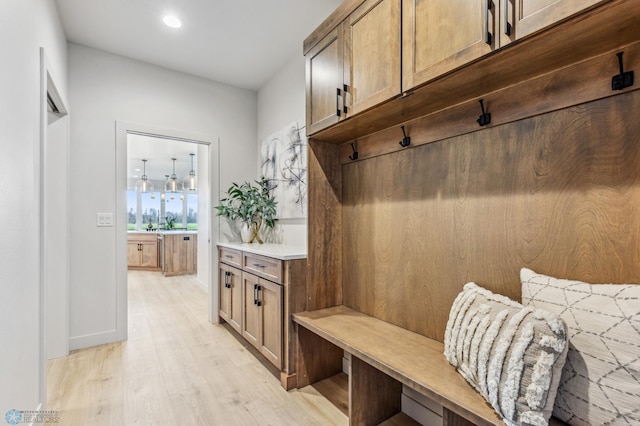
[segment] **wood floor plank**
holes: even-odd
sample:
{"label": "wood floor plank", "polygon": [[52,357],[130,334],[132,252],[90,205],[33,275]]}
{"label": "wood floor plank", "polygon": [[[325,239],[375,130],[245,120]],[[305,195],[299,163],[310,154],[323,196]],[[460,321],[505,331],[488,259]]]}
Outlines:
{"label": "wood floor plank", "polygon": [[74,351],[69,356],[49,361],[47,375],[47,409],[60,411],[60,425],[173,425],[177,424],[200,425],[301,425],[347,425],[349,418],[311,386],[288,392],[281,388],[279,378],[268,369],[225,327],[208,323],[207,292],[199,286],[193,276],[164,277],[158,272],[130,271],[128,276],[129,312],[129,337],[127,341]]}

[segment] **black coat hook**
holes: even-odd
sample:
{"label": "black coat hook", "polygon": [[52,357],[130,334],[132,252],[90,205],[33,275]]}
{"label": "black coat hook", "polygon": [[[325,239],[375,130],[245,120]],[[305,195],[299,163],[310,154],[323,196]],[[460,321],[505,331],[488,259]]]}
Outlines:
{"label": "black coat hook", "polygon": [[622,90],[633,85],[634,79],[634,75],[633,71],[629,71],[625,72],[624,70],[622,57],[624,52],[617,53],[619,65],[620,74],[616,75],[612,77],[612,85],[611,83],[612,90]]}
{"label": "black coat hook", "polygon": [[403,148],[409,146],[410,144],[410,137],[408,137],[405,131],[405,127],[403,126],[401,126],[401,127],[403,134],[404,137],[403,138],[399,143]]}
{"label": "black coat hook", "polygon": [[355,147],[353,142],[352,144],[351,142],[351,146],[352,148],[353,154],[348,157],[350,160],[354,161],[358,159],[358,152]]}
{"label": "black coat hook", "polygon": [[490,124],[491,120],[491,113],[489,113],[485,112],[484,104],[484,100],[480,98],[479,102],[481,107],[482,113],[476,121],[477,121],[480,126],[484,126]]}

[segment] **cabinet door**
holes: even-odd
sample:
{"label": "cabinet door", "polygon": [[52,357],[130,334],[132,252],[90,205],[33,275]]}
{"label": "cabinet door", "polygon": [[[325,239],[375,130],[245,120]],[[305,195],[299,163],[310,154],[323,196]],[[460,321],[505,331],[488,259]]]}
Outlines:
{"label": "cabinet door", "polygon": [[127,249],[128,267],[137,267],[141,266],[141,257],[139,248],[140,248],[139,242],[135,241],[129,241],[127,244]]}
{"label": "cabinet door", "polygon": [[186,236],[190,239],[184,241],[186,254],[185,264],[186,272],[189,274],[193,274],[197,273],[197,235],[191,234]]}
{"label": "cabinet door", "polygon": [[282,368],[282,355],[283,309],[282,286],[260,278],[260,285],[261,289],[258,293],[258,297],[260,304],[262,324],[260,347],[261,353],[271,362],[280,369]]}
{"label": "cabinet door", "polygon": [[229,278],[229,267],[224,264],[220,264],[219,269],[219,315],[222,319],[228,323],[230,323],[231,311],[231,301],[232,293],[230,288],[228,288]]}
{"label": "cabinet door", "polygon": [[242,290],[242,272],[238,269],[229,266],[229,272],[228,281],[230,288],[228,289],[231,296],[229,318],[227,321],[238,333],[242,333],[242,309],[243,305]]}
{"label": "cabinet door", "polygon": [[141,266],[149,268],[158,268],[158,247],[157,242],[147,242],[149,241],[140,243]]}
{"label": "cabinet door", "polygon": [[509,6],[509,11],[507,14],[507,18],[512,25],[515,32],[515,38],[520,38],[551,25],[582,11],[596,4],[605,2],[605,0],[501,0],[504,4]]}
{"label": "cabinet door", "polygon": [[470,1],[466,0],[404,0],[403,5],[403,64],[402,69],[403,81],[402,90],[405,91],[426,82],[482,56],[492,51],[495,46],[496,8],[493,0]]}
{"label": "cabinet door", "polygon": [[347,87],[347,92],[345,96],[348,109],[347,115],[351,116],[400,94],[401,86],[401,13],[400,0],[367,0],[348,17],[345,29],[344,70],[344,81]]}
{"label": "cabinet door", "polygon": [[261,330],[260,323],[261,325],[260,310],[256,303],[258,289],[260,285],[259,278],[251,274],[242,272],[243,294],[242,334],[245,339],[258,349],[260,349]]}
{"label": "cabinet door", "polygon": [[306,116],[307,134],[311,134],[338,122],[344,116],[343,107],[343,45],[342,26],[340,25],[329,34],[308,52],[305,58],[306,64]]}

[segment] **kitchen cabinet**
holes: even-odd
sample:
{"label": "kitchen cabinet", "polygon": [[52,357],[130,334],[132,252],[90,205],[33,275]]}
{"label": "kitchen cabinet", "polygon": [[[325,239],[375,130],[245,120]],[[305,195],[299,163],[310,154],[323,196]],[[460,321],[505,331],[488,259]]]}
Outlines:
{"label": "kitchen cabinet", "polygon": [[367,0],[349,15],[347,19],[328,34],[306,54],[307,96],[307,132],[311,134],[372,107],[400,94],[401,25],[400,0]]}
{"label": "kitchen cabinet", "polygon": [[129,233],[128,236],[127,250],[128,264],[129,269],[148,270],[159,270],[158,253],[157,233]]}
{"label": "kitchen cabinet", "polygon": [[306,248],[294,247],[277,244],[248,244],[222,243],[218,245],[219,277],[219,318],[228,324],[280,370],[281,382],[283,387],[288,390],[297,386],[297,362],[295,357],[297,341],[291,314],[306,311]]}
{"label": "kitchen cabinet", "polygon": [[190,233],[184,232],[165,232],[163,235],[164,239],[163,246],[163,254],[164,264],[163,266],[164,276],[171,276],[197,273],[197,234],[194,232]]}
{"label": "kitchen cabinet", "polygon": [[243,302],[242,297],[242,274],[241,270],[222,263],[219,266],[219,283],[220,281],[219,292],[220,303],[219,310],[219,316],[223,319],[235,330],[240,334],[242,331],[242,306]]}
{"label": "kitchen cabinet", "polygon": [[460,0],[437,1],[429,0],[411,0],[403,2],[403,77],[402,90],[406,91],[487,54],[496,48],[495,31],[498,6],[491,0],[476,1]]}

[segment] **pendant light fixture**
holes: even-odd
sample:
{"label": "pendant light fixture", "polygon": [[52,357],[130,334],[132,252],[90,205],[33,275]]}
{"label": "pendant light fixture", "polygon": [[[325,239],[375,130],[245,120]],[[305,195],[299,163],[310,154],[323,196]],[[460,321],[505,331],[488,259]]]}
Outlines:
{"label": "pendant light fixture", "polygon": [[174,193],[178,192],[178,184],[177,177],[175,173],[175,164],[176,158],[172,158],[173,164],[173,174],[172,174],[170,179],[168,179],[165,183],[165,192],[169,192]]}
{"label": "pendant light fixture", "polygon": [[183,190],[187,191],[196,191],[197,189],[197,184],[196,175],[194,169],[194,158],[195,154],[192,153],[190,154],[191,158],[191,169],[189,173],[183,180]]}
{"label": "pendant light fixture", "polygon": [[[166,198],[166,196],[164,190],[161,194],[160,198],[164,201]],[[166,180],[165,181],[165,187],[166,185],[166,184],[169,180],[170,175],[165,175]]]}
{"label": "pendant light fixture", "polygon": [[147,179],[146,172],[146,164],[147,160],[142,158],[143,166],[143,174],[141,179],[136,182],[135,187],[136,191],[141,193],[154,192],[154,187],[151,181]]}

